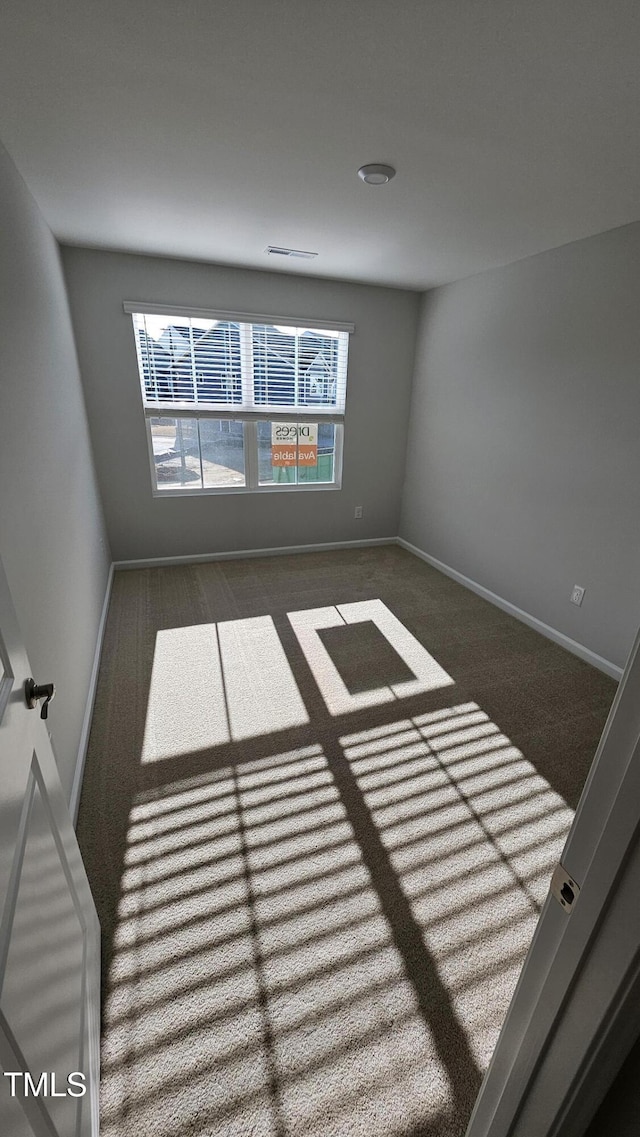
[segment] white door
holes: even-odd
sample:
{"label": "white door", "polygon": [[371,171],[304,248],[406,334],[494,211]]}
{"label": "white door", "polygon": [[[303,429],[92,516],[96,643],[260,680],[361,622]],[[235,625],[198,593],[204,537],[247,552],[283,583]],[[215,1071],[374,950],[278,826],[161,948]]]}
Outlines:
{"label": "white door", "polygon": [[640,690],[640,633],[629,657],[562,855],[561,866],[569,878],[569,893],[547,899],[467,1131],[469,1137],[581,1137],[603,1095],[637,1033],[640,984]]}
{"label": "white door", "polygon": [[[11,601],[5,575],[0,562],[0,1069],[0,1134],[9,1137],[98,1137],[99,1027],[99,927],[97,917],[41,709],[28,709],[24,693],[25,682],[32,674]],[[36,682],[55,680],[55,676],[36,676]]]}

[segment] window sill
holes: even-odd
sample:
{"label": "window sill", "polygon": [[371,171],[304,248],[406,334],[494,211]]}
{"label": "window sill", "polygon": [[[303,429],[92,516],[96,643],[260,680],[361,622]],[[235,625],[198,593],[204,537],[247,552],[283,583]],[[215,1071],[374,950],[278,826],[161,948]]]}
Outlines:
{"label": "window sill", "polygon": [[341,491],[341,484],[321,484],[282,485],[276,486],[267,485],[254,488],[244,486],[240,487],[224,487],[190,490],[186,489],[164,490],[152,489],[152,497],[161,499],[165,498],[182,497],[196,498],[205,496],[252,495],[267,493],[283,494],[282,493]]}

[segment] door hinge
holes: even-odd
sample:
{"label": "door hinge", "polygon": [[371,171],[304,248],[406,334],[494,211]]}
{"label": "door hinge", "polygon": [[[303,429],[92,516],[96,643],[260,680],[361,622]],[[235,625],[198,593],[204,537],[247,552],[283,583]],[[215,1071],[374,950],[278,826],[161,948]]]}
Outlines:
{"label": "door hinge", "polygon": [[565,869],[560,862],[554,871],[550,887],[550,891],[563,908],[569,914],[575,905],[575,902],[580,891],[580,887],[574,879]]}

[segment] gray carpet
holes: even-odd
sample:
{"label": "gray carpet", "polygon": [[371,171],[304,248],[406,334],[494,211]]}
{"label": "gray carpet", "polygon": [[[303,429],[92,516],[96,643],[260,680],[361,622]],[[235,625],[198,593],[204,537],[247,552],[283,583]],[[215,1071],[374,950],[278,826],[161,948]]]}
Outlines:
{"label": "gray carpet", "polygon": [[103,929],[104,972],[102,1137],[462,1137],[615,691],[615,683],[405,552],[391,547],[116,573],[77,829]]}

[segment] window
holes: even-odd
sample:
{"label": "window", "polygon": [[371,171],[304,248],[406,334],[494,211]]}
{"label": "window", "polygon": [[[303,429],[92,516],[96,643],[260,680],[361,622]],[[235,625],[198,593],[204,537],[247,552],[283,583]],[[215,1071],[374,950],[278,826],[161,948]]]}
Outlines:
{"label": "window", "polygon": [[154,491],[158,495],[324,489],[340,488],[349,336],[353,325],[331,323],[322,327],[285,318],[167,308],[125,302],[125,311],[132,315]]}

